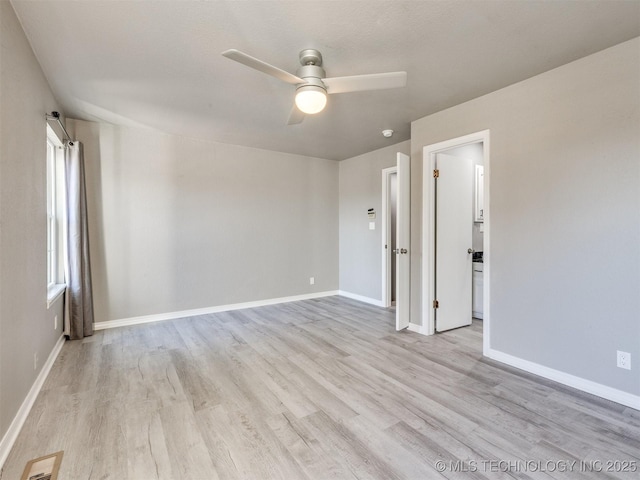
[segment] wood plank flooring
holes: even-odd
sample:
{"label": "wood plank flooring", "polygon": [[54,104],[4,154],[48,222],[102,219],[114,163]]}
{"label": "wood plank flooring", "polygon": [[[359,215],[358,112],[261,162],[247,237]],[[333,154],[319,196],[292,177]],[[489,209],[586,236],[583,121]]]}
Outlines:
{"label": "wood plank flooring", "polygon": [[60,480],[342,479],[549,478],[640,478],[640,412],[481,358],[482,323],[474,320],[473,326],[430,337],[407,332],[395,333],[393,312],[340,297],[318,299],[101,331],[83,341],[66,342],[0,475],[1,480],[19,479],[27,460],[64,449]]}

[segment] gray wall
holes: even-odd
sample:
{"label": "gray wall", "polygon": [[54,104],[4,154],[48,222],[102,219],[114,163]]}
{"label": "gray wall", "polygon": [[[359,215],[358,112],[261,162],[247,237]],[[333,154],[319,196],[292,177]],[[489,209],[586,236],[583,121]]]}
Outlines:
{"label": "gray wall", "polygon": [[[4,436],[62,331],[62,299],[47,309],[46,230],[46,132],[45,113],[59,109],[9,2],[0,1],[0,260],[0,439]],[[59,315],[58,329],[54,330],[53,315]],[[39,356],[38,368],[34,370],[34,352]]]}
{"label": "gray wall", "polygon": [[[490,128],[491,302],[491,348],[502,352],[636,395],[640,394],[640,247],[640,39],[635,39],[511,86],[412,123],[412,322],[420,321],[421,288],[420,284],[421,240],[422,150],[424,146]],[[616,350],[631,352],[633,370],[623,370],[616,367]]]}
{"label": "gray wall", "polygon": [[[410,142],[406,141],[345,160],[340,162],[340,269],[340,290],[380,301],[382,300],[382,276],[381,253],[382,245],[382,169],[396,166],[396,152],[409,154]],[[369,230],[369,219],[367,214],[368,208],[376,208],[376,230]]]}
{"label": "gray wall", "polygon": [[[69,120],[69,126],[85,145],[96,322],[334,290],[338,289],[338,163],[333,161],[196,140],[141,129]],[[313,275],[316,285],[308,284]]]}

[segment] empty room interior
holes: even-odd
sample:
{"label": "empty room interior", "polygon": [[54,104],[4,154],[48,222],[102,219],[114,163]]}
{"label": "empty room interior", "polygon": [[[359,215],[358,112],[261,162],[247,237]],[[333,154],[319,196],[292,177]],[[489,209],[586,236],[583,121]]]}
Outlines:
{"label": "empty room interior", "polygon": [[640,467],[640,0],[261,1],[0,0],[0,480],[382,479],[638,478]]}

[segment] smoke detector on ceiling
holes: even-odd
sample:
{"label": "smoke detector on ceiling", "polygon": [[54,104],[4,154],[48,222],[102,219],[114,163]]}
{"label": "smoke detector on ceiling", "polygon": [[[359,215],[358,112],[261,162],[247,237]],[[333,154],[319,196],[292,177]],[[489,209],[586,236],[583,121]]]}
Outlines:
{"label": "smoke detector on ceiling", "polygon": [[391,138],[394,132],[394,131],[390,129],[386,129],[382,131],[382,135],[386,138]]}

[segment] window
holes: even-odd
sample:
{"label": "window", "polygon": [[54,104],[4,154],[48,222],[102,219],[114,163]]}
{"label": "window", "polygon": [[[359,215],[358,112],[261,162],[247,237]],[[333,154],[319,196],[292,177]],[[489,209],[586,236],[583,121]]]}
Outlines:
{"label": "window", "polygon": [[64,146],[53,130],[47,125],[47,157],[46,161],[47,191],[47,273],[48,307],[64,290],[63,275],[62,238],[62,228],[64,192],[63,170]]}

